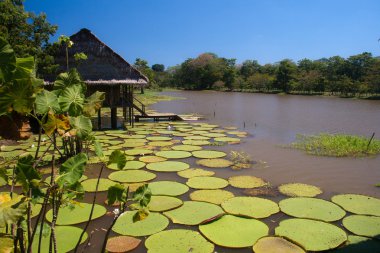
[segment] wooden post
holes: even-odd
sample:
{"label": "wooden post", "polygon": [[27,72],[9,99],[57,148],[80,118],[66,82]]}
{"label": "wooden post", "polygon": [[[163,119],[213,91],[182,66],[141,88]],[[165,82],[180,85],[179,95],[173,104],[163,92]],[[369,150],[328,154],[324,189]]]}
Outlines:
{"label": "wooden post", "polygon": [[111,128],[113,129],[117,129],[117,107],[112,107],[111,110]]}
{"label": "wooden post", "polygon": [[98,130],[101,130],[101,107],[98,111],[98,123],[97,121],[98,126]]}

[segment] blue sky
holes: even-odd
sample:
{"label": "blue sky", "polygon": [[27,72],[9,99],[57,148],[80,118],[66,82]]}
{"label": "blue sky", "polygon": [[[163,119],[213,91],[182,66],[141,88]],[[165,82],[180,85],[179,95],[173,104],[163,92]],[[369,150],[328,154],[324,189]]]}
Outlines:
{"label": "blue sky", "polygon": [[260,64],[273,63],[288,58],[297,61],[303,58],[316,59],[338,55],[345,57],[364,52],[370,52],[376,56],[380,55],[380,0],[204,0],[37,0],[26,0],[25,8],[36,13],[46,12],[50,23],[58,25],[57,37],[62,34],[70,35],[85,27],[89,29],[103,41],[132,64],[137,57],[145,59],[151,64],[161,63],[168,67],[179,64],[188,58],[193,58],[204,52],[212,52],[222,57],[236,58],[238,63],[248,59],[258,60]]}

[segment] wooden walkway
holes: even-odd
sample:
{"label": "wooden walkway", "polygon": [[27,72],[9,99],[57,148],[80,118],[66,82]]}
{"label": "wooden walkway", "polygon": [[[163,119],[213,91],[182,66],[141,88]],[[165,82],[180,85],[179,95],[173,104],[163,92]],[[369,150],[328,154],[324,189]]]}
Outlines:
{"label": "wooden walkway", "polygon": [[140,119],[153,119],[153,121],[158,121],[162,119],[162,120],[175,121],[182,121],[183,119],[179,116],[177,114],[169,113],[154,113],[154,114],[136,115],[135,116],[135,121],[138,122],[139,122]]}

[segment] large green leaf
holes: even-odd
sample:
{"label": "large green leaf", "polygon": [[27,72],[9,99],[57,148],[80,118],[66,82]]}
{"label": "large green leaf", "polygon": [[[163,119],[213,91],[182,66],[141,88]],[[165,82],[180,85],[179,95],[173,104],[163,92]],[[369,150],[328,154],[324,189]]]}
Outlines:
{"label": "large green leaf", "polygon": [[134,192],[133,196],[133,200],[137,202],[138,202],[141,207],[145,207],[149,204],[152,194],[151,190],[149,188],[148,184],[145,184],[141,186]]}
{"label": "large green leaf", "polygon": [[15,70],[16,66],[16,57],[14,51],[10,45],[4,38],[0,37],[0,83],[4,81],[5,81],[9,80],[12,73]]}
{"label": "large green leaf", "polygon": [[115,164],[113,163],[117,164],[118,169],[120,169],[120,170],[125,166],[126,162],[126,157],[124,153],[123,154],[120,150],[116,150],[112,152],[109,158],[108,165]]}
{"label": "large green leaf", "polygon": [[127,201],[128,193],[128,188],[127,188],[120,184],[116,184],[110,187],[109,188],[107,194],[107,201],[109,205],[113,205],[116,201],[122,202],[126,202]]}
{"label": "large green leaf", "polygon": [[26,79],[18,79],[20,80],[15,80],[12,84],[1,88],[0,91],[0,115],[8,113],[14,110],[19,113],[24,114],[28,113],[32,110],[34,101],[35,100],[34,93],[34,88],[30,80]]}
{"label": "large green leaf", "polygon": [[19,159],[17,164],[15,173],[16,175],[16,181],[20,183],[22,185],[24,192],[28,192],[30,188],[34,188],[34,184],[40,180],[41,180],[41,177],[37,170],[33,167],[34,160],[33,156],[29,155],[28,156],[22,157]]}
{"label": "large green leaf", "polygon": [[43,125],[43,130],[44,128],[46,134],[49,135],[50,135],[56,130],[61,134],[65,133],[66,131],[70,129],[70,123],[68,117],[62,114],[58,115],[54,114],[48,114],[48,118],[46,123],[44,124]]}
{"label": "large green leaf", "polygon": [[0,227],[4,227],[8,224],[9,225],[13,223],[17,223],[18,220],[26,214],[26,211],[27,205],[25,201],[25,197],[24,197],[20,195],[14,196],[12,199],[9,194],[10,193],[2,192],[4,193],[0,193]]}
{"label": "large green leaf", "polygon": [[57,96],[53,93],[49,91],[45,90],[44,89],[41,93],[37,94],[35,103],[36,107],[36,113],[39,114],[44,114],[50,111],[51,110],[56,113],[60,111],[60,107],[59,105]]}
{"label": "large green leaf", "polygon": [[60,106],[63,112],[67,112],[71,116],[76,116],[80,115],[83,109],[84,101],[84,96],[82,88],[82,86],[78,85],[73,85],[73,86],[65,88],[61,94],[58,99],[59,103]]}
{"label": "large green leaf", "polygon": [[60,94],[60,91],[64,90],[65,88],[70,87],[74,85],[77,85],[82,86],[83,83],[79,74],[77,70],[76,69],[72,69],[68,72],[67,72],[59,74],[55,82],[54,83],[54,90],[58,90],[59,91],[58,94]]}
{"label": "large green leaf", "polygon": [[71,117],[70,119],[70,123],[72,127],[76,132],[76,135],[80,138],[82,139],[86,137],[91,133],[92,129],[92,124],[90,118],[89,118],[85,116],[81,115],[77,117]]}
{"label": "large green leaf", "polygon": [[86,116],[90,117],[95,115],[102,106],[102,104],[105,98],[105,94],[106,93],[97,91],[85,99],[85,103],[83,109],[83,114]]}
{"label": "large green leaf", "polygon": [[34,61],[34,57],[32,56],[24,58],[16,58],[16,68],[14,73],[12,77],[14,79],[30,79],[32,76],[34,72],[35,63]]}
{"label": "large green leaf", "polygon": [[79,181],[83,174],[85,166],[87,162],[87,155],[83,153],[82,153],[70,158],[60,166],[59,172],[60,176],[57,178],[57,182],[59,186],[69,186],[73,185]]}

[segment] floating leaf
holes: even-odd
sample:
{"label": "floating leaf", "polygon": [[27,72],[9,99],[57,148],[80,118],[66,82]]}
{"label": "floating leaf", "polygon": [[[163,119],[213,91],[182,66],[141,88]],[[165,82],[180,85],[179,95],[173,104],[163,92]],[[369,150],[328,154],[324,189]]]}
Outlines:
{"label": "floating leaf", "polygon": [[174,197],[168,196],[152,196],[150,202],[148,206],[149,210],[155,212],[161,212],[171,210],[176,208],[182,205],[183,204],[182,200],[179,199]]}
{"label": "floating leaf", "polygon": [[263,179],[252,176],[233,176],[228,179],[228,180],[230,184],[234,187],[239,188],[244,188],[244,189],[260,187],[265,186],[268,184]]}
{"label": "floating leaf", "polygon": [[177,196],[181,195],[185,193],[190,189],[187,185],[173,181],[157,181],[155,182],[149,183],[149,188],[150,188],[153,195],[162,195],[173,196]]}
{"label": "floating leaf", "polygon": [[275,235],[282,236],[300,245],[308,251],[321,251],[333,249],[337,247],[343,243],[347,240],[347,235],[343,230],[336,226],[325,222],[306,219],[294,218],[296,219],[289,219],[281,221],[279,225],[275,230]]}
{"label": "floating leaf", "polygon": [[322,193],[321,189],[318,187],[311,185],[299,183],[290,183],[288,184],[284,184],[278,187],[280,192],[285,195],[287,196],[294,197],[314,197]]}
{"label": "floating leaf", "polygon": [[239,138],[225,137],[217,137],[219,138],[214,138],[214,141],[221,142],[240,142],[240,139]]}
{"label": "floating leaf", "polygon": [[290,242],[283,238],[279,237],[264,237],[259,239],[253,247],[253,251],[256,253],[280,253],[278,252],[285,253],[305,253],[305,252],[302,248],[295,244]]}
{"label": "floating leaf", "polygon": [[[84,222],[88,220],[92,205],[93,204],[83,203],[78,203],[74,206],[68,206],[62,207],[59,209],[59,213],[58,218],[56,222],[57,225],[69,225],[76,224]],[[96,219],[102,216],[106,213],[106,211],[105,207],[101,206],[102,205],[95,204],[93,213],[92,218],[92,220]],[[53,215],[52,210],[49,210],[46,214],[46,219],[50,222],[52,222],[52,219]]]}
{"label": "floating leaf", "polygon": [[186,183],[189,187],[196,189],[219,189],[228,186],[228,181],[222,178],[205,176],[203,177],[193,177],[189,179],[188,180]]}
{"label": "floating leaf", "polygon": [[261,198],[253,197],[234,197],[227,200],[222,203],[222,207],[226,212],[234,215],[255,218],[265,218],[280,211],[279,206],[274,202],[270,200]]}
{"label": "floating leaf", "polygon": [[174,143],[170,141],[153,141],[148,143],[149,146],[158,147],[165,147],[169,146],[174,145]]}
{"label": "floating leaf", "polygon": [[139,170],[127,170],[125,171],[119,171],[111,173],[108,177],[110,179],[117,182],[127,183],[131,183],[144,182],[154,179],[156,175],[150,172]]}
{"label": "floating leaf", "polygon": [[328,201],[322,199],[299,197],[295,198],[290,198],[282,200],[279,204],[281,211],[291,216],[299,218],[306,218],[320,220],[328,222],[339,220],[345,216],[346,212],[341,208],[337,205]]}
{"label": "floating leaf", "polygon": [[194,169],[188,169],[181,171],[177,172],[178,175],[185,178],[190,178],[200,176],[212,176],[216,173],[212,171],[203,170],[205,169],[196,168]]}
{"label": "floating leaf", "polygon": [[157,152],[156,155],[162,157],[169,159],[176,159],[187,158],[193,155],[189,152],[185,151],[159,151],[161,152]]}
{"label": "floating leaf", "polygon": [[183,138],[186,140],[209,140],[210,138],[211,137],[202,136],[195,135],[191,136],[187,136]]}
{"label": "floating leaf", "polygon": [[151,213],[144,219],[140,221],[134,222],[133,218],[138,211],[128,211],[120,215],[112,229],[115,232],[119,234],[133,236],[145,236],[157,233],[163,230],[168,226],[169,222],[168,218],[167,218],[161,214],[157,213]]}
{"label": "floating leaf", "polygon": [[164,215],[168,216],[174,223],[188,225],[197,225],[213,219],[219,217],[224,214],[224,211],[217,205],[209,203],[204,202],[192,201],[185,201],[183,205],[176,209],[169,211],[165,212]]}
{"label": "floating leaf", "polygon": [[228,191],[224,190],[217,189],[215,190],[197,190],[191,193],[190,195],[190,199],[194,201],[200,201],[207,202],[219,205],[223,202],[229,199],[234,197],[234,194]]}
{"label": "floating leaf", "polygon": [[169,141],[173,138],[170,137],[158,136],[149,136],[151,137],[147,137],[146,139],[152,141]]}
{"label": "floating leaf", "polygon": [[148,155],[153,153],[153,151],[148,149],[129,149],[131,150],[126,150],[125,153],[127,155],[133,156],[137,156],[142,155],[140,156]]}
{"label": "floating leaf", "polygon": [[[82,185],[85,191],[88,192],[95,192],[96,190],[96,186],[98,179],[90,179],[82,181]],[[115,184],[115,182],[108,179],[102,178],[100,178],[99,183],[99,185],[97,191],[99,192],[103,191],[107,191],[109,187]]]}
{"label": "floating leaf", "polygon": [[[138,161],[128,161],[124,164],[126,165],[120,170],[137,170],[142,168],[145,167],[146,164],[144,162]],[[110,169],[117,170],[119,170],[116,165],[117,164],[113,164],[106,166]]]}
{"label": "floating leaf", "polygon": [[133,250],[138,247],[141,242],[141,240],[133,237],[127,236],[115,236],[117,237],[112,237],[107,240],[107,243],[106,248],[107,252],[111,253],[128,252]]}
{"label": "floating leaf", "polygon": [[148,163],[162,162],[167,160],[166,158],[155,156],[142,156],[144,157],[140,157],[139,159],[141,162]]}
{"label": "floating leaf", "polygon": [[220,133],[203,133],[200,135],[212,138],[224,137],[227,135]]}
{"label": "floating leaf", "polygon": [[149,253],[167,253],[171,252],[176,253],[182,252],[201,253],[214,253],[214,245],[202,237],[198,232],[190,230],[177,229],[173,229],[160,232],[151,236],[145,241],[145,245]]}
{"label": "floating leaf", "polygon": [[146,166],[147,169],[155,171],[166,172],[175,172],[184,170],[189,168],[191,166],[188,164],[183,162],[171,161],[165,161],[163,162],[151,163]]}
{"label": "floating leaf", "polygon": [[206,145],[210,145],[210,142],[207,140],[186,140],[182,141],[182,144],[187,145],[196,145],[201,146]]}
{"label": "floating leaf", "polygon": [[229,167],[233,165],[233,162],[230,161],[225,159],[200,159],[202,160],[198,160],[197,163],[199,165],[212,168],[224,168]]}
{"label": "floating leaf", "polygon": [[340,195],[336,195],[332,197],[332,202],[336,203],[342,207],[347,211],[357,214],[369,215],[380,216],[380,199],[368,196],[355,194],[342,194]]}
{"label": "floating leaf", "polygon": [[202,148],[203,147],[192,145],[177,145],[172,147],[173,150],[184,151],[191,151],[189,152],[194,151],[201,150]]}
{"label": "floating leaf", "polygon": [[259,220],[233,216],[234,215],[225,215],[217,220],[207,224],[199,226],[199,230],[205,237],[211,241],[216,244],[224,247],[235,248],[241,248],[253,246],[258,239],[268,235],[269,230],[268,226]]}
{"label": "floating leaf", "polygon": [[196,151],[192,152],[193,156],[197,158],[205,158],[205,159],[220,158],[226,156],[226,153],[220,151],[206,150],[199,150],[201,151]]}
{"label": "floating leaf", "polygon": [[348,230],[353,233],[357,235],[369,237],[373,237],[379,239],[380,239],[380,217],[373,216],[357,215],[352,215],[345,217],[343,220],[343,226]]}

